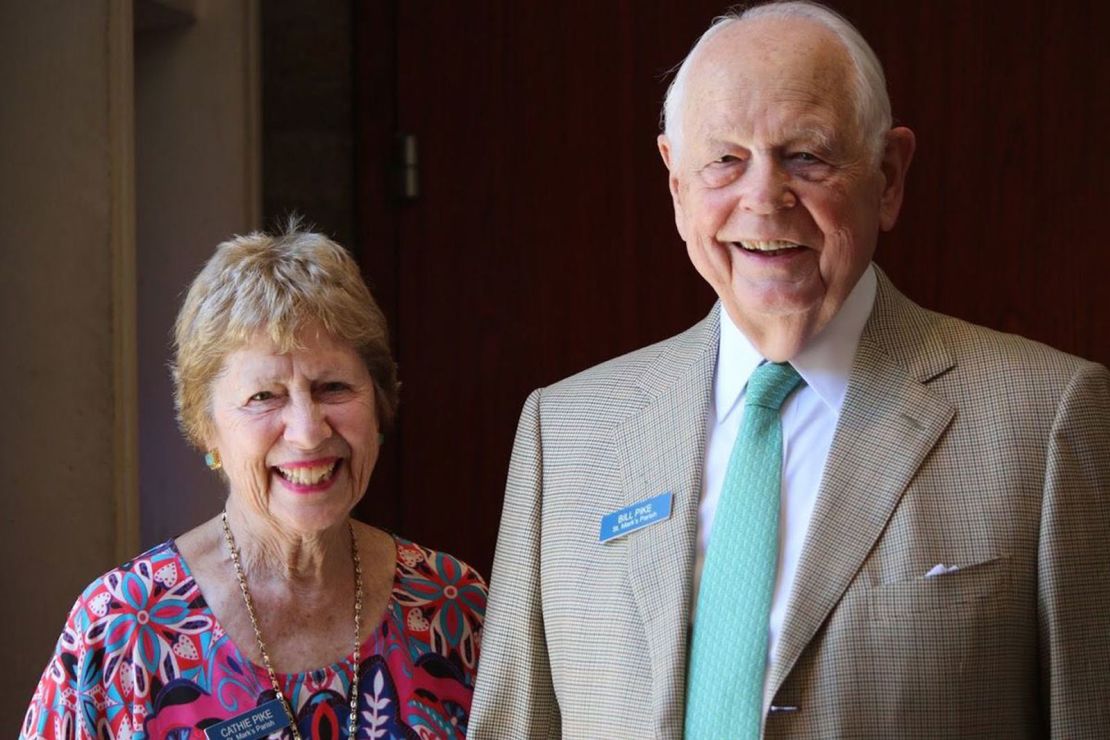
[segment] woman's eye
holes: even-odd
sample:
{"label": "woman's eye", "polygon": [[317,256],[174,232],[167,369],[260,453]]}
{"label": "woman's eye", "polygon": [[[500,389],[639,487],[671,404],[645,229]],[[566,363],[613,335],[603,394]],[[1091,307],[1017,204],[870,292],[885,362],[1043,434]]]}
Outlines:
{"label": "woman's eye", "polygon": [[740,160],[738,158],[732,155],[725,155],[715,160],[711,163],[716,165],[725,164],[730,164],[734,162],[738,162]]}
{"label": "woman's eye", "polygon": [[323,393],[334,393],[348,390],[348,386],[346,383],[339,381],[334,381],[322,384],[321,389]]}
{"label": "woman's eye", "polygon": [[271,400],[274,396],[272,392],[268,391],[261,391],[254,394],[250,397],[249,401],[257,401],[259,402]]}
{"label": "woman's eye", "polygon": [[816,163],[821,161],[817,156],[809,152],[803,152],[796,152],[789,155],[792,160],[805,163]]}

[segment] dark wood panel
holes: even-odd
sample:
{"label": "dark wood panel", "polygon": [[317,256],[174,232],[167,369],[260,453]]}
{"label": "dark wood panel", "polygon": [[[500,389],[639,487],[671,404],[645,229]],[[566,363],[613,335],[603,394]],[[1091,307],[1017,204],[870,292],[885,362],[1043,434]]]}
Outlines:
{"label": "dark wood panel", "polygon": [[[353,62],[355,82],[354,124],[358,134],[355,146],[355,190],[357,238],[354,250],[360,259],[364,275],[392,330],[391,339],[395,356],[400,357],[398,337],[398,202],[391,188],[393,139],[396,129],[397,76],[396,53],[397,29],[396,0],[382,0],[374,2],[353,2],[355,56]],[[366,494],[355,511],[360,519],[404,534],[401,508],[404,486],[399,442],[406,415],[402,404],[396,428],[388,434]]]}

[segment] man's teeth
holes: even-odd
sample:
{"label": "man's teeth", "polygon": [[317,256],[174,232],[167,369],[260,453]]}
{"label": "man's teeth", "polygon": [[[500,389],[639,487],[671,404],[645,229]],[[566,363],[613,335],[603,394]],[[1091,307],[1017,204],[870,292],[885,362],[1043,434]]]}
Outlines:
{"label": "man's teeth", "polygon": [[277,467],[278,473],[287,480],[298,485],[314,485],[319,483],[330,477],[338,465],[338,460],[328,465],[305,467],[289,468]]}
{"label": "man's teeth", "polygon": [[802,245],[790,241],[782,240],[743,240],[739,242],[741,247],[749,251],[768,252],[798,248]]}

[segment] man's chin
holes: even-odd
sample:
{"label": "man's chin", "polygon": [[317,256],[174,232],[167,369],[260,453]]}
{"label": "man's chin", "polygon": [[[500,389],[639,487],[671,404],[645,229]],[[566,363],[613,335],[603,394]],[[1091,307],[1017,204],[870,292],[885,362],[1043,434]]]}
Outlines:
{"label": "man's chin", "polygon": [[808,321],[824,312],[826,295],[822,285],[809,280],[791,282],[779,281],[747,282],[741,287],[734,286],[726,301],[726,305],[730,303],[749,320],[772,324],[785,321],[789,322]]}

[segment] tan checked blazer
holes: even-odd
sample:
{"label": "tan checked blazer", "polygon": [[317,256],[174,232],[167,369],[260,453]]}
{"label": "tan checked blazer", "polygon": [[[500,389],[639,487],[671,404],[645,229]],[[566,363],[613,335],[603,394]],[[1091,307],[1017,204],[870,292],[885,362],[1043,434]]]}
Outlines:
{"label": "tan checked blazer", "polygon": [[[880,272],[876,305],[864,330],[773,665],[769,701],[775,708],[765,719],[765,737],[828,738],[1110,738],[1110,376],[1105,368],[1034,343],[923,310],[903,297]],[[691,583],[705,435],[719,333],[717,309],[687,332],[532,393],[524,407],[510,469],[470,729],[473,738],[679,738],[682,734]],[[670,519],[605,544],[598,541],[601,516],[668,490],[675,495]],[[960,570],[926,580],[924,574],[939,563]]]}

